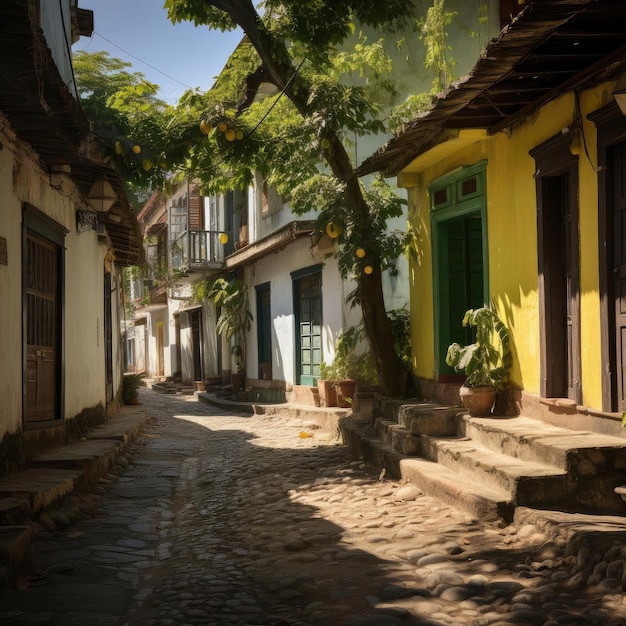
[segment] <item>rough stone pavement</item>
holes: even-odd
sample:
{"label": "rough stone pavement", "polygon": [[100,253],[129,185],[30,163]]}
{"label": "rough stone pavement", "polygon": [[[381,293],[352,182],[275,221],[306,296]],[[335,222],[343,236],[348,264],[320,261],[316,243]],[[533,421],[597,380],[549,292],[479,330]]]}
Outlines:
{"label": "rough stone pavement", "polygon": [[51,626],[223,626],[252,625],[333,626],[470,625],[513,626],[562,624],[616,626],[626,624],[626,607],[620,587],[605,582],[589,588],[576,573],[576,555],[564,557],[558,546],[527,524],[520,529],[470,519],[407,484],[392,481],[352,457],[336,439],[297,418],[237,415],[198,402],[195,397],[166,396],[142,389],[141,398],[153,422],[101,487],[99,496],[75,498],[41,521],[50,529],[37,535],[34,546],[37,574],[0,599],[0,626],[31,624]]}

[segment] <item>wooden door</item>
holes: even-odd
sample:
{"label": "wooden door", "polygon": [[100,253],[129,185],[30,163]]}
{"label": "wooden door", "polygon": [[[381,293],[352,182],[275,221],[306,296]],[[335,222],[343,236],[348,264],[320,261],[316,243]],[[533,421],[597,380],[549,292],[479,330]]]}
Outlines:
{"label": "wooden door", "polygon": [[105,345],[105,375],[106,395],[107,401],[113,401],[113,342],[112,319],[112,281],[110,272],[105,272],[104,279],[104,323]]}
{"label": "wooden door", "polygon": [[322,278],[321,271],[300,278],[294,282],[295,308],[297,328],[296,341],[296,353],[297,357],[296,366],[296,379],[298,384],[305,385],[315,385],[320,375],[320,365],[322,357],[321,340],[322,318],[322,304],[321,293]]}
{"label": "wooden door", "polygon": [[616,405],[614,409],[623,412],[626,408],[626,141],[611,147],[609,160],[610,166],[610,178],[611,182],[609,190],[612,209],[611,213],[612,231],[612,293],[614,316],[614,326],[613,330],[615,362],[615,381]]}
{"label": "wooden door", "polygon": [[257,333],[258,363],[258,378],[262,380],[272,380],[272,354],[271,331],[271,295],[269,283],[256,287],[256,300],[257,304],[256,309]]}
{"label": "wooden door", "polygon": [[27,423],[58,419],[58,390],[59,293],[58,275],[59,255],[57,246],[47,240],[28,233],[26,237],[25,288],[26,374],[25,419]]}
{"label": "wooden door", "polygon": [[445,358],[448,346],[454,342],[466,345],[473,341],[471,329],[461,326],[465,312],[469,309],[482,307],[484,303],[484,279],[482,229],[481,215],[479,213],[444,221],[439,224],[439,266],[442,271],[439,280],[440,322],[439,355],[440,380],[454,379],[453,370],[446,365]]}

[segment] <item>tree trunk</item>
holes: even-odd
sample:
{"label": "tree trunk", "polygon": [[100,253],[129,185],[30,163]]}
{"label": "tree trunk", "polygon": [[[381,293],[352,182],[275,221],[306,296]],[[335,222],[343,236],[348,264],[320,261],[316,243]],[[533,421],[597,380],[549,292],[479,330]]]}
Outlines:
{"label": "tree trunk", "polygon": [[[371,275],[361,274],[358,278],[358,288],[365,330],[376,364],[381,384],[382,394],[390,396],[400,396],[407,392],[409,379],[408,373],[394,347],[394,340],[389,321],[385,311],[380,262],[377,258]],[[231,0],[208,0],[208,3],[227,12],[244,31],[260,57],[269,82],[273,82],[290,99],[305,119],[315,112],[310,110],[309,104],[310,86],[297,75],[297,71],[290,62],[279,62],[277,58],[290,59],[285,43],[266,30],[251,2],[235,2]],[[346,187],[345,195],[347,208],[355,222],[365,230],[370,221],[370,210],[363,196],[360,183],[356,176],[349,156],[338,135],[332,132],[327,135],[331,145],[326,153],[328,163],[333,173]]]}

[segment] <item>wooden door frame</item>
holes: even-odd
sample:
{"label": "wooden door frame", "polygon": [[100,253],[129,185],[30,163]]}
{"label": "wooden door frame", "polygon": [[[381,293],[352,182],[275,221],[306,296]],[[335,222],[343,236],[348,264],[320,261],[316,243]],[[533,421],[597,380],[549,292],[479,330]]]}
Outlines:
{"label": "wooden door frame", "polygon": [[535,183],[537,206],[538,295],[540,334],[540,397],[555,397],[547,366],[552,360],[552,345],[548,339],[548,328],[551,317],[550,303],[547,299],[547,290],[545,280],[545,274],[547,266],[544,225],[544,178],[569,175],[569,205],[572,228],[571,265],[571,277],[573,285],[572,302],[572,332],[574,339],[570,356],[572,360],[574,399],[579,405],[582,401],[581,332],[580,325],[580,248],[578,191],[579,187],[578,172],[578,156],[571,153],[570,148],[573,135],[560,133],[532,149],[529,153],[536,163]]}
{"label": "wooden door frame", "polygon": [[[64,418],[65,396],[65,277],[65,237],[69,231],[40,210],[28,203],[22,203],[22,252],[21,256],[22,318],[22,426],[24,430],[42,429],[56,427]],[[29,233],[53,244],[57,249],[57,327],[55,351],[55,383],[56,387],[55,406],[55,416],[52,420],[31,422],[27,421],[27,366],[27,322],[27,240]]]}
{"label": "wooden door frame", "polygon": [[607,176],[608,154],[612,145],[626,141],[626,119],[613,101],[608,105],[588,115],[587,118],[595,124],[597,131],[597,171],[598,193],[598,243],[601,343],[602,375],[602,410],[608,412],[616,410],[617,393],[616,370],[616,356],[614,343],[615,329],[613,308],[611,264],[610,259],[612,255],[612,237],[608,231],[609,227],[607,212],[609,205],[607,198],[609,180]]}
{"label": "wooden door frame", "polygon": [[[271,380],[273,375],[272,372],[273,367],[272,358],[272,344],[271,321],[271,285],[269,281],[255,286],[256,302],[257,339],[257,358],[258,378],[262,380]],[[270,296],[270,306],[269,317],[270,327],[269,340],[270,348],[269,361],[261,361],[261,349],[264,336],[262,324],[264,320],[262,315],[261,296],[266,293]]]}

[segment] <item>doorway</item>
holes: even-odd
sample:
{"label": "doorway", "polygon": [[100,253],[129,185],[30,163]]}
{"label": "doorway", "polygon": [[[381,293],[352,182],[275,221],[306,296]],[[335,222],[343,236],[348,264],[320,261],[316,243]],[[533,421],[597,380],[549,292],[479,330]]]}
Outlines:
{"label": "doorway", "polygon": [[433,241],[433,267],[436,373],[437,379],[441,382],[461,381],[465,377],[456,373],[445,362],[448,346],[454,342],[466,345],[472,342],[471,330],[462,326],[463,316],[468,309],[481,307],[485,304],[488,292],[485,181],[484,163],[478,163],[437,180],[429,187]]}
{"label": "doorway", "polygon": [[580,343],[580,303],[578,181],[578,159],[570,151],[571,136],[560,134],[529,152],[537,164],[536,189],[537,200],[538,278],[540,340],[540,397],[553,398],[568,398],[580,405],[582,398]]}
{"label": "doorway", "polygon": [[312,386],[317,384],[317,380],[320,375],[320,366],[322,358],[322,275],[320,266],[315,266],[292,273],[294,304],[294,310],[296,329],[296,384]]}

